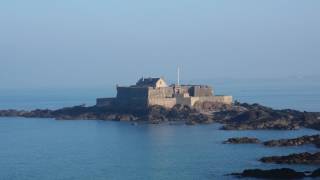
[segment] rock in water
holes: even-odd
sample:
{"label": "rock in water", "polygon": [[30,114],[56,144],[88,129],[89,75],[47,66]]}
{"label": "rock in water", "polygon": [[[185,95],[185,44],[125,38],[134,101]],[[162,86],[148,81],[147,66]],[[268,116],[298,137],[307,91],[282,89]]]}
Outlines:
{"label": "rock in water", "polygon": [[320,164],[320,152],[314,153],[314,154],[306,152],[305,153],[293,154],[291,154],[287,156],[276,156],[264,157],[260,159],[261,162],[268,163],[287,164]]}
{"label": "rock in water", "polygon": [[256,144],[260,143],[260,140],[256,138],[244,137],[241,137],[237,138],[230,138],[222,143],[226,144]]}
{"label": "rock in water", "polygon": [[266,146],[272,147],[277,146],[299,146],[309,144],[313,144],[317,146],[318,147],[320,147],[320,135],[314,135],[310,136],[304,136],[296,138],[291,139],[287,139],[273,140],[267,141],[263,143]]}
{"label": "rock in water", "polygon": [[236,106],[241,107],[241,111],[230,110],[221,112],[214,113],[215,117],[217,117],[224,120],[225,127],[224,125],[221,129],[228,130],[249,130],[264,129],[287,130],[295,130],[300,128],[301,126],[316,129],[320,129],[320,113],[312,112],[302,112],[290,109],[278,110],[267,107],[258,104],[236,103],[233,105]]}
{"label": "rock in water", "polygon": [[305,174],[302,172],[298,172],[294,170],[286,168],[282,168],[283,169],[260,170],[262,169],[251,169],[245,170],[241,173],[236,173],[230,174],[235,176],[244,177],[260,178],[267,179],[300,179],[305,177]]}
{"label": "rock in water", "polygon": [[310,176],[310,177],[314,178],[318,177],[319,179],[320,175],[320,168],[314,171],[313,172]]}

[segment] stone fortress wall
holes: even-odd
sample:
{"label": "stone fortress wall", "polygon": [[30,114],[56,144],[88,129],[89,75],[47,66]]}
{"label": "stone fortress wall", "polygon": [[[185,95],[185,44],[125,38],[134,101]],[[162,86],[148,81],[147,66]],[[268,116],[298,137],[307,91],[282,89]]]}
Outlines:
{"label": "stone fortress wall", "polygon": [[160,78],[151,78],[147,79],[140,79],[137,84],[132,86],[126,87],[117,87],[117,94],[116,98],[97,98],[97,106],[101,106],[116,105],[123,108],[137,108],[135,107],[144,108],[154,105],[158,105],[163,106],[167,108],[171,108],[177,104],[185,105],[190,107],[194,106],[198,102],[212,102],[228,104],[233,104],[232,96],[215,96],[213,92],[213,88],[209,86],[205,85],[175,85],[167,86],[164,80]]}
{"label": "stone fortress wall", "polygon": [[204,97],[213,96],[213,88],[209,86],[205,85],[182,85],[176,88],[180,89],[180,92],[182,94],[187,93],[190,95],[188,96],[200,97]]}
{"label": "stone fortress wall", "polygon": [[148,101],[148,105],[150,106],[155,105],[159,105],[167,108],[171,108],[175,106],[177,103],[177,102],[176,98],[149,98]]}
{"label": "stone fortress wall", "polygon": [[174,89],[171,87],[162,87],[158,88],[154,87],[149,87],[148,90],[148,98],[173,98],[174,93]]}
{"label": "stone fortress wall", "polygon": [[122,108],[131,107],[137,107],[146,108],[148,105],[148,97],[149,89],[146,87],[117,87],[117,97],[116,95],[115,105]]}
{"label": "stone fortress wall", "polygon": [[163,107],[171,108],[176,105],[176,98],[174,98],[174,89],[171,87],[162,87],[158,88],[154,87],[149,87],[148,100],[148,104],[149,106],[156,105],[165,106]]}

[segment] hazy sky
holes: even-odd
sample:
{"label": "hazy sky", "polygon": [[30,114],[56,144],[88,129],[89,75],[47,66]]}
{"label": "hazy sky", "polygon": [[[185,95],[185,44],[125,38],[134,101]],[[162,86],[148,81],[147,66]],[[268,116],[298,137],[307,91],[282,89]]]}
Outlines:
{"label": "hazy sky", "polygon": [[181,66],[182,79],[237,78],[255,77],[260,78],[272,78],[296,76],[320,76],[320,0],[267,0],[261,1],[229,0],[96,0],[3,0],[0,3],[0,88],[49,87],[90,87],[108,85],[118,83],[123,84],[135,82],[138,77],[145,76],[164,76],[170,80],[174,80],[177,66]]}

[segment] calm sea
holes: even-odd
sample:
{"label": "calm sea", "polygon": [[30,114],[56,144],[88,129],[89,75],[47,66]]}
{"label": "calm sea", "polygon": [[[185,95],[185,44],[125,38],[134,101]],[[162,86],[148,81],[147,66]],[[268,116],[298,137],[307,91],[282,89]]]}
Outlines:
{"label": "calm sea", "polygon": [[[228,179],[232,177],[223,175],[233,172],[241,171],[246,168],[267,168],[288,167],[300,170],[311,170],[316,168],[315,166],[299,165],[285,165],[263,164],[257,161],[261,156],[280,155],[297,152],[317,152],[316,148],[312,146],[281,148],[267,148],[260,145],[225,145],[220,143],[225,139],[238,136],[253,136],[264,140],[295,137],[302,135],[309,135],[318,133],[318,131],[306,129],[295,131],[221,131],[218,124],[193,126],[164,124],[160,125],[143,125],[133,126],[129,123],[108,121],[61,121],[50,119],[0,118],[0,179],[11,180],[37,179],[41,180],[62,179],[72,180],[105,179],[187,179]],[[245,102],[257,102],[277,108],[292,108],[311,111],[320,111],[320,89],[318,84],[311,82],[290,83],[266,82],[254,83],[248,82],[216,83],[218,93],[225,93],[234,95],[236,99]],[[106,96],[111,96],[115,94],[111,88],[104,89],[73,89],[59,90],[55,89],[31,90],[0,90],[0,109],[15,108],[13,109],[57,108],[85,103],[89,105],[94,104],[95,97]]]}

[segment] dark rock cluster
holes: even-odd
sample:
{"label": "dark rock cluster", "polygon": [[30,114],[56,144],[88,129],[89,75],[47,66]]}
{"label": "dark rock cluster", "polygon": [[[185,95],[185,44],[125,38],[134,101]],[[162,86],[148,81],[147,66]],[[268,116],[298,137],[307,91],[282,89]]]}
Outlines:
{"label": "dark rock cluster", "polygon": [[43,110],[37,109],[32,111],[28,111],[20,110],[22,111],[17,110],[13,110],[12,109],[8,110],[0,110],[0,117],[31,117],[48,118],[53,118],[52,111],[47,109]]}
{"label": "dark rock cluster", "polygon": [[[320,178],[320,169],[316,170],[311,174],[302,173],[300,172],[296,172],[290,169],[281,169],[267,170],[253,169],[251,170],[246,170],[241,173],[232,174],[241,177],[268,178],[266,179],[281,179],[296,178],[311,177],[315,177]],[[259,161],[265,163],[288,164],[297,164],[320,165],[320,152],[313,153],[305,152],[303,153],[297,153],[281,156],[274,156],[262,157]],[[271,140],[263,143],[266,146],[272,147],[279,146],[299,146],[307,144],[315,144],[318,148],[319,146],[320,135],[312,135],[310,136],[304,136],[296,138],[290,139]],[[260,141],[255,138],[242,137],[238,138],[230,138],[223,143],[235,144],[248,143],[259,143]]]}
{"label": "dark rock cluster", "polygon": [[301,179],[306,177],[319,178],[320,176],[320,169],[318,169],[314,171],[310,174],[303,172],[298,172],[292,169],[287,168],[284,168],[280,169],[263,170],[259,169],[249,169],[245,170],[241,173],[235,173],[231,174],[231,175],[239,177],[250,178],[272,179]]}
{"label": "dark rock cluster", "polygon": [[230,138],[222,143],[226,144],[256,144],[260,143],[260,140],[256,138],[245,137],[242,137],[238,138]]}
{"label": "dark rock cluster", "polygon": [[[252,104],[252,105],[244,103],[242,104],[236,102],[235,106],[240,106],[242,111],[235,111],[237,112],[232,111],[220,112],[216,114],[224,114],[221,116],[225,116],[230,117],[226,121],[226,125],[221,129],[228,130],[242,130],[265,129],[288,130],[293,130],[298,129],[306,124],[306,114],[311,114],[309,113],[292,110],[277,110],[257,104]],[[310,115],[309,118],[315,120],[316,117],[320,116],[320,114],[315,115]]]}
{"label": "dark rock cluster", "polygon": [[160,106],[156,106],[150,107],[148,112],[147,112],[145,116],[141,117],[140,120],[143,120],[158,123],[165,121],[184,121],[188,124],[197,124],[210,123],[211,119],[209,115],[207,115],[203,114],[198,111],[187,106],[186,106],[177,105],[170,109],[167,109]]}
{"label": "dark rock cluster", "polygon": [[318,177],[319,179],[320,175],[320,169],[318,169],[312,172],[312,174],[308,177],[317,178]]}
{"label": "dark rock cluster", "polygon": [[285,156],[276,156],[264,157],[260,159],[261,162],[268,163],[287,164],[320,164],[320,152],[314,153],[314,154],[307,152],[303,152],[305,153],[292,154]]}
{"label": "dark rock cluster", "polygon": [[[283,156],[276,156],[264,157],[260,159],[261,162],[268,163],[289,164],[320,164],[320,152],[314,153],[314,154],[307,152],[303,152],[305,153],[291,154]],[[309,144],[313,144],[320,148],[319,141],[320,143],[320,135],[313,135],[309,136],[304,136],[296,138],[291,139],[287,139],[273,140],[263,142],[264,145],[270,147],[274,147],[278,146],[282,147],[287,146],[299,146]],[[233,144],[256,143],[260,143],[260,142],[257,138],[241,137],[239,138],[229,138],[228,140],[224,141],[224,143]]]}
{"label": "dark rock cluster", "polygon": [[291,139],[287,139],[273,140],[267,141],[263,143],[266,146],[272,147],[277,146],[299,146],[309,144],[313,144],[317,146],[318,147],[320,147],[320,135],[314,135],[310,136],[304,136],[296,138]]}
{"label": "dark rock cluster", "polygon": [[81,119],[90,120],[105,120],[128,121],[145,121],[156,124],[167,121],[184,121],[188,124],[197,124],[212,123],[212,114],[203,114],[198,111],[187,106],[176,105],[176,106],[170,109],[165,108],[161,106],[153,106],[146,109],[137,109],[133,110],[110,107],[104,107],[90,106],[92,107],[79,106],[69,107],[56,110],[39,110],[29,111],[7,110],[0,110],[0,116],[5,117],[14,117],[18,116],[23,117],[51,118],[53,118],[60,120],[77,120]]}

